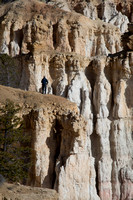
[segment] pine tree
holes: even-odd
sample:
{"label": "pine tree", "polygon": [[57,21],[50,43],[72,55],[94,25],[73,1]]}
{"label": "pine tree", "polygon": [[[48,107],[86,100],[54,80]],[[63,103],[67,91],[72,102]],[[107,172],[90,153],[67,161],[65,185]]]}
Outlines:
{"label": "pine tree", "polygon": [[12,182],[17,181],[23,182],[27,177],[28,175],[28,170],[30,166],[30,152],[31,150],[29,146],[30,144],[30,137],[25,134],[24,129],[24,122],[21,118],[17,116],[21,109],[19,106],[15,106],[14,103],[9,100],[7,100],[4,106],[0,108],[0,174],[2,174],[7,180]]}

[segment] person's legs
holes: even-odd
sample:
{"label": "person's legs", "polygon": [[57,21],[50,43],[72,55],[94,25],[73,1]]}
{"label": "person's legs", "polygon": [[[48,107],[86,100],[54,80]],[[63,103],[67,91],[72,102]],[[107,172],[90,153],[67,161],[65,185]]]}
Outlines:
{"label": "person's legs", "polygon": [[46,93],[46,84],[44,87],[45,95]]}
{"label": "person's legs", "polygon": [[44,85],[42,83],[42,94],[44,94]]}

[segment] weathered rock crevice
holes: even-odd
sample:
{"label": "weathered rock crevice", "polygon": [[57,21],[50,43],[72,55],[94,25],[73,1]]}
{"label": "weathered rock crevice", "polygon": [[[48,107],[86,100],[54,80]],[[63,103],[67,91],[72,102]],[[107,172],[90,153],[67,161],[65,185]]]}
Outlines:
{"label": "weathered rock crevice", "polygon": [[59,23],[57,23],[53,25],[53,43],[54,49],[56,49],[57,43],[57,38],[58,40],[57,36],[58,24]]}

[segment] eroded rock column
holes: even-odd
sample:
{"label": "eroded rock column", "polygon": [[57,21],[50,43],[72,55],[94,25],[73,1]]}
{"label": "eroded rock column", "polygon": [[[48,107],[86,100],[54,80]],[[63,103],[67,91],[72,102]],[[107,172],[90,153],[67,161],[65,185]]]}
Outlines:
{"label": "eroded rock column", "polygon": [[[110,154],[110,144],[109,140],[110,130],[110,125],[111,121],[108,119],[109,115],[110,104],[111,96],[111,88],[110,84],[106,78],[105,75],[104,70],[106,61],[106,57],[102,57],[99,59],[94,60],[93,66],[97,76],[94,88],[93,99],[94,107],[96,115],[96,128],[95,126],[96,133],[99,137],[100,153],[99,161],[96,157],[98,167],[97,172],[98,170],[98,187],[99,195],[102,200],[112,200],[111,176],[112,162],[112,160]],[[98,147],[94,147],[92,148],[96,148]]]}
{"label": "eroded rock column", "polygon": [[95,184],[96,184],[95,180],[96,176],[94,166],[94,158],[90,156],[91,152],[88,152],[87,135],[87,130],[86,121],[80,116],[78,114],[67,109],[62,111],[61,108],[56,107],[54,102],[53,106],[44,108],[36,109],[29,114],[29,120],[30,128],[34,134],[34,162],[34,167],[32,173],[32,184],[36,186],[40,186],[48,188],[56,189],[59,194],[59,200],[86,200],[90,199],[95,200],[100,200],[97,194],[96,188]]}
{"label": "eroded rock column", "polygon": [[[132,151],[131,153],[132,146],[132,142],[131,144],[132,138],[131,139],[132,127],[132,118],[130,110],[127,105],[126,96],[125,97],[126,91],[126,89],[128,85],[128,81],[132,76],[131,68],[129,60],[129,59],[128,55],[126,58],[122,59],[114,59],[113,63],[113,67],[115,70],[115,75],[113,77],[114,100],[113,113],[113,119],[111,129],[111,135],[110,139],[111,143],[111,155],[113,160],[112,181],[112,192],[113,192],[112,196],[113,200],[123,199],[132,199],[133,197],[132,189],[133,185],[132,177],[133,175],[131,168],[131,159]],[[117,69],[120,72],[116,74]],[[129,99],[130,97],[130,92],[129,94]]]}

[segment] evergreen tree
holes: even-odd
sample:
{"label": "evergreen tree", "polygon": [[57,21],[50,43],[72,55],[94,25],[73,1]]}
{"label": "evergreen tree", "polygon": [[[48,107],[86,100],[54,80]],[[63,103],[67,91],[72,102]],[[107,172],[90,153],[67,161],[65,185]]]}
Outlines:
{"label": "evergreen tree", "polygon": [[30,137],[25,134],[24,129],[24,122],[21,118],[17,116],[21,109],[19,106],[15,106],[14,103],[9,100],[7,100],[4,106],[0,108],[0,174],[1,174],[9,181],[18,181],[22,182],[27,179],[28,174],[28,170],[30,166],[30,152],[31,150],[29,146],[30,144]]}
{"label": "evergreen tree", "polygon": [[17,0],[1,0],[2,3],[6,3],[15,1]]}

